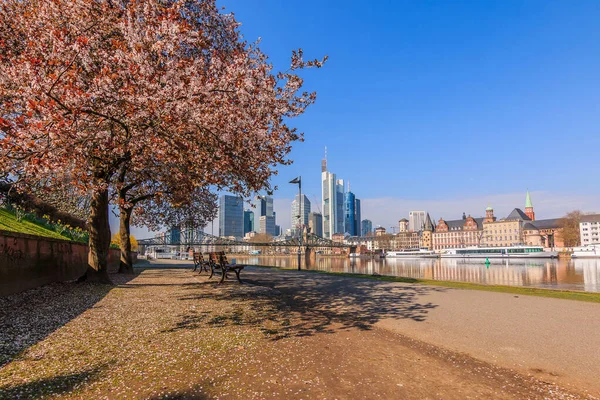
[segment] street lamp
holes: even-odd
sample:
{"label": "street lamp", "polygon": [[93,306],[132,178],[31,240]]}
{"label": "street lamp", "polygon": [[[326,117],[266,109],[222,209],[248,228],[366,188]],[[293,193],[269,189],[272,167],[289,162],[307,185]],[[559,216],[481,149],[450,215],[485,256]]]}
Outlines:
{"label": "street lamp", "polygon": [[[295,178],[288,183],[292,184],[298,184],[299,194],[298,203],[298,207],[299,221],[302,216],[301,211],[301,202],[302,204],[301,195],[301,176]],[[303,233],[301,230],[300,235],[299,241],[298,258],[298,270],[301,270],[301,252],[303,237]]]}

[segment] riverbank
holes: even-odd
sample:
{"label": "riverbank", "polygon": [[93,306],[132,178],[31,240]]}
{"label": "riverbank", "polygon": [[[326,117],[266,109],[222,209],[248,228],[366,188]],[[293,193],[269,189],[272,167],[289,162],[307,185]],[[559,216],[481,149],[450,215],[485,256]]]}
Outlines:
{"label": "riverbank", "polygon": [[[429,285],[436,286],[459,289],[484,291],[534,296],[571,300],[575,300],[596,303],[600,303],[600,293],[590,293],[590,292],[535,288],[514,286],[496,285],[486,285],[464,282],[449,281],[425,279],[398,277],[382,275],[354,274],[355,273],[336,272],[317,270],[304,270],[305,272],[345,277],[365,279],[370,279],[379,281]],[[256,265],[255,267],[285,271],[287,269],[278,267],[264,265]]]}
{"label": "riverbank", "polygon": [[[241,275],[247,283],[243,285],[231,282],[221,286],[186,268],[161,268],[139,269],[136,276],[122,277],[117,287],[54,284],[0,300],[3,324],[0,342],[18,344],[10,348],[2,348],[4,358],[0,370],[0,398],[148,398],[155,399],[173,397],[184,399],[229,398],[241,399],[254,398],[407,398],[529,398],[594,398],[595,388],[585,380],[574,379],[569,364],[580,362],[578,349],[571,349],[572,358],[563,362],[557,358],[555,368],[547,369],[534,356],[522,355],[541,371],[529,365],[512,368],[505,360],[480,357],[478,350],[466,351],[455,343],[453,329],[446,329],[447,339],[440,344],[430,335],[419,333],[413,324],[434,333],[440,329],[440,315],[452,313],[454,295],[481,293],[290,271],[249,268]],[[531,298],[535,301],[560,303],[568,309],[555,311],[554,317],[559,318],[574,305],[597,307],[587,303]],[[487,350],[502,357],[504,350],[491,341]],[[488,324],[489,314],[477,313],[470,317]],[[560,343],[562,335],[575,332],[548,332]],[[587,354],[593,358],[598,347],[591,347]],[[68,308],[81,296],[79,308]],[[578,333],[588,341],[587,327]],[[571,328],[574,321],[567,319],[563,323]],[[520,299],[520,306],[527,310],[529,306]],[[482,294],[496,296],[513,296],[495,293]]]}

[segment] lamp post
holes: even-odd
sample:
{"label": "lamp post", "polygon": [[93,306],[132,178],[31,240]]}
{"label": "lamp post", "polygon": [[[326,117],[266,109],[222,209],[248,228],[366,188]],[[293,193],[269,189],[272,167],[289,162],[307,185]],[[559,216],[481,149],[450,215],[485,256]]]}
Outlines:
{"label": "lamp post", "polygon": [[[299,221],[302,216],[301,209],[302,209],[301,204],[302,204],[301,195],[301,176],[300,176],[296,178],[295,178],[291,181],[288,183],[294,184],[298,184],[299,195],[298,202],[298,207]],[[298,224],[301,226],[301,230],[299,239],[298,260],[298,270],[301,270],[301,252],[303,237],[303,233],[302,228],[303,224]]]}

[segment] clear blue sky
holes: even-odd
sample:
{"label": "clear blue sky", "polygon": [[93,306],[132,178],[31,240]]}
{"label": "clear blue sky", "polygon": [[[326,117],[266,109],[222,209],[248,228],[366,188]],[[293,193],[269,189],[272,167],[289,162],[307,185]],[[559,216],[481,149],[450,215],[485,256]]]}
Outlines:
{"label": "clear blue sky", "polygon": [[[307,89],[318,91],[317,103],[292,123],[305,133],[305,143],[296,143],[290,155],[295,164],[282,168],[273,183],[280,186],[275,198],[291,199],[298,189],[287,181],[302,174],[304,190],[312,201],[321,197],[320,163],[325,145],[328,149],[329,169],[350,182],[357,197],[367,199],[393,199],[420,210],[433,203],[441,204],[447,199],[481,199],[468,213],[482,213],[488,202],[507,194],[520,193],[519,203],[502,207],[524,207],[524,193],[527,188],[536,193],[532,201],[570,198],[569,207],[577,204],[577,197],[587,198],[580,206],[600,210],[600,202],[592,200],[600,195],[600,75],[600,1],[535,1],[531,0],[511,1],[425,1],[221,0],[217,3],[236,15],[246,40],[262,39],[261,47],[278,70],[287,68],[292,48],[303,47],[307,58],[330,56],[325,68],[303,73]],[[409,212],[390,205],[389,221],[374,222],[387,226]],[[430,210],[435,217],[460,218],[459,209],[446,211],[453,215],[439,215],[445,210]],[[547,212],[562,213],[562,209],[552,208]],[[363,218],[369,218],[369,210],[363,210]]]}

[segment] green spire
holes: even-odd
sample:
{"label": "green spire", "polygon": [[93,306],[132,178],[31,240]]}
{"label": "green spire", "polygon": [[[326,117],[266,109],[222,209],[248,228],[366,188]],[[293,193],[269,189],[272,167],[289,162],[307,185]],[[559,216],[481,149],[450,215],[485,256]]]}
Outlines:
{"label": "green spire", "polygon": [[526,198],[526,202],[525,207],[528,208],[533,208],[533,207],[530,196],[528,189],[527,191]]}

